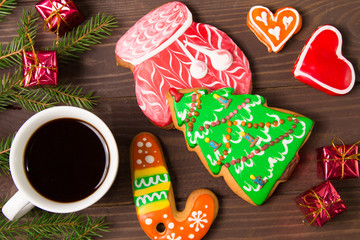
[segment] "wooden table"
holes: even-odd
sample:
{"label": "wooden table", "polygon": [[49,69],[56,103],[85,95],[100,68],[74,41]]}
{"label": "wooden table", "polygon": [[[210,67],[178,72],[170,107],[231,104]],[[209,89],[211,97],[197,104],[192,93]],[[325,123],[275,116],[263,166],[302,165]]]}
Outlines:
{"label": "wooden table", "polygon": [[[349,209],[321,228],[302,225],[303,215],[294,202],[293,197],[323,181],[317,177],[315,148],[330,144],[335,135],[350,145],[360,139],[360,89],[357,83],[348,95],[339,97],[330,96],[298,81],[292,76],[292,67],[306,41],[317,27],[324,24],[332,24],[340,30],[344,39],[343,53],[353,64],[357,75],[359,75],[360,63],[360,0],[337,1],[333,0],[272,1],[242,0],[202,1],[184,1],[191,11],[196,22],[211,24],[227,33],[245,53],[251,65],[253,86],[253,93],[259,94],[268,99],[268,105],[291,110],[304,114],[314,120],[316,124],[309,140],[299,152],[301,160],[289,180],[278,187],[271,198],[263,206],[254,207],[237,196],[228,188],[223,180],[212,178],[195,154],[187,151],[183,135],[180,131],[174,130],[167,131],[156,127],[145,117],[139,108],[135,97],[133,76],[130,70],[116,66],[114,52],[116,42],[136,21],[151,10],[167,2],[163,0],[147,1],[143,0],[127,1],[108,0],[104,1],[75,1],[87,19],[99,12],[115,15],[119,26],[114,30],[113,35],[80,57],[79,61],[61,67],[60,81],[70,81],[83,87],[85,91],[95,91],[100,98],[97,106],[93,112],[99,116],[108,124],[117,141],[120,155],[120,165],[117,178],[111,189],[101,201],[81,212],[96,216],[106,216],[110,227],[110,232],[104,234],[104,239],[148,239],[138,223],[132,196],[129,163],[129,146],[133,136],[142,131],[148,131],[158,136],[162,144],[173,184],[178,209],[183,208],[188,195],[197,188],[209,188],[218,196],[220,203],[219,213],[212,227],[204,239],[353,239],[360,235],[360,179],[333,180],[332,182],[347,205]],[[246,16],[250,8],[255,5],[263,5],[274,11],[281,7],[292,6],[299,11],[303,19],[303,26],[300,32],[291,39],[280,53],[268,53],[265,46],[259,41],[246,25]],[[0,137],[4,138],[13,133],[34,113],[19,109],[10,109],[0,113]],[[8,16],[4,22],[0,23],[0,42],[5,44],[16,35],[15,29],[23,8],[32,8],[36,1],[22,0],[12,15]],[[10,176],[0,176],[0,199],[9,194],[13,194],[16,190]],[[55,39],[55,35],[40,29],[38,35],[37,48],[47,47]]]}

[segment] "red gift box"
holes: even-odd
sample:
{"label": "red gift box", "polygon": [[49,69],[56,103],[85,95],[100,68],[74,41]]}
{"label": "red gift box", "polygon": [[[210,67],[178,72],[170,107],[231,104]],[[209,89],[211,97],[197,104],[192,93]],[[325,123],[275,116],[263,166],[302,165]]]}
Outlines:
{"label": "red gift box", "polygon": [[57,85],[58,70],[57,63],[56,51],[24,51],[23,54],[24,78],[24,86],[26,87],[38,85]]}
{"label": "red gift box", "polygon": [[305,219],[307,219],[309,223],[307,224],[312,225],[316,224],[320,227],[333,218],[339,214],[347,209],[345,204],[336,190],[333,186],[330,181],[325,181],[319,185],[307,191],[295,198],[295,201],[299,206],[301,210],[304,214],[303,223],[305,223]]}
{"label": "red gift box", "polygon": [[[336,138],[332,141],[332,146],[327,146],[317,149],[318,169],[318,176],[326,180],[332,179],[355,178],[359,178],[359,172],[358,159],[359,155],[357,143],[353,145],[345,145],[341,140]],[[338,140],[343,144],[339,146],[335,145],[334,140]]]}
{"label": "red gift box", "polygon": [[84,19],[84,18],[72,0],[42,0],[35,5],[35,7],[40,14],[44,20],[46,25],[48,26],[50,31],[56,32],[58,36],[62,36],[68,31],[69,31],[74,27],[80,24]]}

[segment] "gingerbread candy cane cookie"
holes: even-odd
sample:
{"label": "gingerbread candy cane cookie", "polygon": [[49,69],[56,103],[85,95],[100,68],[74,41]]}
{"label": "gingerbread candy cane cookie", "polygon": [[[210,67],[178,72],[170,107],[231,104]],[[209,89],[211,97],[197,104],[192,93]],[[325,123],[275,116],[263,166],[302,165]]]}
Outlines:
{"label": "gingerbread candy cane cookie", "polygon": [[152,239],[178,239],[201,239],[208,231],[218,212],[218,202],[217,198],[211,191],[204,189],[198,189],[191,193],[187,201],[186,206],[184,211],[180,212],[176,211],[172,186],[160,144],[154,135],[147,133],[140,133],[134,138],[130,148],[131,160],[131,170],[133,186],[134,200],[140,224],[147,235]]}

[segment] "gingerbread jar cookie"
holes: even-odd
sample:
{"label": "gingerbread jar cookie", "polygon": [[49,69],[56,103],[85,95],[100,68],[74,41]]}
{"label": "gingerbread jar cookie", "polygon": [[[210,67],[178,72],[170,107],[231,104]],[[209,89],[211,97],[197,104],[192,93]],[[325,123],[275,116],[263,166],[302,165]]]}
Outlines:
{"label": "gingerbread jar cookie", "polygon": [[205,87],[213,90],[226,87],[234,87],[236,94],[246,94],[251,92],[251,73],[248,61],[244,54],[228,35],[216,28],[206,24],[193,22],[192,15],[188,8],[181,2],[170,2],[152,11],[143,17],[120,38],[116,45],[115,52],[118,65],[130,68],[133,72],[135,81],[135,90],[139,106],[146,116],[156,125],[163,128],[172,128],[171,113],[166,98],[166,92],[171,88],[180,89],[184,88]]}

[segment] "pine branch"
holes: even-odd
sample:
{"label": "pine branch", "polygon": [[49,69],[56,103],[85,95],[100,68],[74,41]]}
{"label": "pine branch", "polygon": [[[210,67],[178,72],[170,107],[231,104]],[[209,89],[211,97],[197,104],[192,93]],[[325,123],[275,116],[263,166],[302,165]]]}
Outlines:
{"label": "pine branch", "polygon": [[11,96],[14,92],[14,88],[18,87],[23,77],[22,72],[21,74],[21,69],[17,69],[13,75],[8,74],[4,74],[1,79],[0,86],[0,112],[7,109],[11,104],[12,106],[12,100]]}
{"label": "pine branch", "polygon": [[0,0],[0,22],[2,22],[4,17],[12,13],[13,9],[16,7],[17,1],[18,0]]}
{"label": "pine branch", "polygon": [[11,105],[16,103],[28,110],[37,112],[50,107],[54,106],[59,103],[62,103],[66,105],[89,109],[90,111],[96,104],[97,95],[96,97],[92,92],[83,95],[83,90],[78,86],[73,88],[71,84],[67,85],[48,86],[38,89],[21,87],[20,84],[24,78],[20,68],[11,76],[9,75],[3,75],[0,85],[0,112],[6,109]]}
{"label": "pine branch", "polygon": [[113,28],[117,27],[117,22],[113,16],[107,16],[103,14],[98,13],[95,17],[93,17],[84,25],[79,26],[71,31],[65,34],[59,41],[58,45],[56,45],[56,42],[53,43],[52,50],[56,50],[58,55],[59,61],[61,63],[66,63],[75,60],[79,58],[78,54],[84,53],[86,50],[90,50],[90,46],[95,45],[101,43],[101,40],[111,35]]}
{"label": "pine branch", "polygon": [[21,88],[20,87],[21,91],[11,94],[12,102],[18,104],[22,107],[28,110],[36,112],[55,106],[58,103],[50,101],[53,99],[47,97],[46,93],[44,96],[43,92],[38,89],[25,88]]}
{"label": "pine branch", "polygon": [[2,210],[3,206],[4,206],[8,199],[8,196],[6,196],[0,204],[0,210]]}
{"label": "pine branch", "polygon": [[82,223],[79,225],[77,229],[73,229],[75,230],[67,236],[65,236],[64,240],[76,240],[87,239],[91,239],[91,237],[102,237],[102,235],[98,231],[107,232],[109,231],[107,229],[108,227],[104,220],[104,217],[92,219],[92,217],[86,215],[86,219],[83,219]]}
{"label": "pine branch", "polygon": [[77,216],[73,214],[53,214],[43,211],[37,210],[39,211],[33,211],[34,216],[30,216],[25,219],[23,219],[12,222],[7,221],[4,217],[0,217],[0,239],[15,239],[16,236],[26,239],[72,239],[70,240],[79,239],[89,239],[93,236],[97,236],[102,237],[99,232],[106,232],[108,227],[103,218],[96,218],[94,219],[88,216]]}
{"label": "pine branch", "polygon": [[96,99],[99,98],[95,96],[94,97],[93,92],[91,92],[85,95],[82,93],[82,89],[78,85],[74,88],[72,88],[71,84],[67,85],[59,85],[55,87],[52,87],[42,88],[42,91],[48,95],[51,98],[58,102],[60,102],[70,106],[74,106],[84,108],[91,110],[96,104]]}
{"label": "pine branch", "polygon": [[[9,175],[10,174],[9,169],[9,158],[10,148],[12,141],[14,137],[14,134],[12,134],[5,139],[1,140],[0,145],[0,169],[5,175]],[[2,175],[0,171],[0,176]]]}
{"label": "pine branch", "polygon": [[7,44],[3,51],[3,45],[0,42],[0,69],[8,68],[14,66],[22,64],[22,54],[21,56],[22,51],[30,47],[30,42],[28,38],[29,35],[31,39],[34,44],[34,40],[36,33],[37,29],[37,25],[35,23],[38,18],[35,11],[27,11],[23,10],[23,15],[21,19],[21,23],[19,24],[17,29],[18,37],[13,38],[11,42]]}

